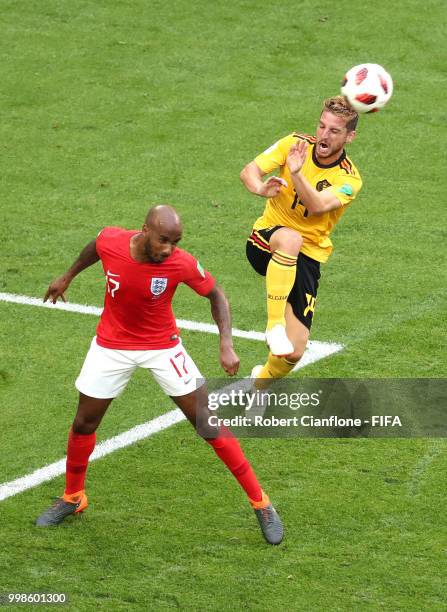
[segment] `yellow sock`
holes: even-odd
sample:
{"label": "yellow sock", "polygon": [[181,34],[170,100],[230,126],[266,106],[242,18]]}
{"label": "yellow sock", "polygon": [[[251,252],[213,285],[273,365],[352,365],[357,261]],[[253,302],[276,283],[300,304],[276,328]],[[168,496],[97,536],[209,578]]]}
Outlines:
{"label": "yellow sock", "polygon": [[266,363],[263,367],[255,381],[255,387],[258,389],[264,389],[268,387],[273,379],[285,377],[294,367],[297,363],[288,360],[287,358],[275,356],[270,352]]}
{"label": "yellow sock", "polygon": [[295,281],[297,257],[289,255],[278,250],[272,253],[272,257],[268,265],[266,275],[267,301],[267,314],[268,316],[267,329],[271,329],[274,325],[279,324],[285,325],[285,311],[287,299]]}

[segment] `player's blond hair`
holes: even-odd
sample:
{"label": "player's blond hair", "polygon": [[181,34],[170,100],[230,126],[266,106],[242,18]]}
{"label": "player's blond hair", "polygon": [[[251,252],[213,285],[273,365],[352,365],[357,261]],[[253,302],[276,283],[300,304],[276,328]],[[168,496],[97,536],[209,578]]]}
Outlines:
{"label": "player's blond hair", "polygon": [[327,111],[342,117],[346,120],[346,127],[348,131],[354,131],[356,128],[358,120],[358,114],[349,104],[344,96],[339,95],[326,99],[324,102],[324,106],[322,112]]}

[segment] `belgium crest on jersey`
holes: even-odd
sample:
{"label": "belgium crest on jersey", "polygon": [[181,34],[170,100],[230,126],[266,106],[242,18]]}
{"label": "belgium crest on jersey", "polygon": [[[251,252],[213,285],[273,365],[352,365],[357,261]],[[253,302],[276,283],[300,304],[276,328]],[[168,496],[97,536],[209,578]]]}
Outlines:
{"label": "belgium crest on jersey", "polygon": [[168,281],[168,279],[164,277],[153,277],[151,280],[151,284],[150,288],[151,292],[154,296],[157,296],[163,293],[166,289]]}

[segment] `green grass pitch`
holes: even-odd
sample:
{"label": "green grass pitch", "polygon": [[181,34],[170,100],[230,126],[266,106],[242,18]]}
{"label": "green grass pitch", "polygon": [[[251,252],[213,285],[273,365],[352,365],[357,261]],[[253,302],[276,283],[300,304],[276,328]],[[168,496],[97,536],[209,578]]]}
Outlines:
{"label": "green grass pitch", "polygon": [[[314,377],[446,377],[446,248],[443,144],[446,139],[443,4],[437,0],[363,3],[319,1],[262,3],[252,0],[208,1],[50,0],[2,0],[0,49],[2,69],[0,139],[2,155],[1,291],[42,297],[48,284],[105,225],[140,226],[149,205],[166,201],[178,207],[186,227],[183,243],[217,277],[231,300],[235,328],[262,330],[264,322],[263,286],[245,260],[245,238],[264,203],[245,191],[237,178],[244,163],[292,129],[313,133],[323,98],[338,92],[344,71],[361,61],[382,63],[395,79],[395,94],[384,112],[360,118],[357,141],[348,150],[363,175],[364,189],[334,232],[335,252],[323,271],[312,338],[345,344],[341,353],[307,367],[304,374]],[[63,477],[0,502],[0,592],[68,592],[70,610],[300,610],[447,610],[445,522],[446,445],[444,440],[243,440],[243,446],[286,523],[286,539],[280,547],[267,547],[261,538],[254,517],[236,483],[185,422],[94,463],[88,472],[89,511],[54,530],[36,530],[32,520],[63,488]],[[0,303],[1,356],[0,361],[0,484],[62,458],[76,399],[73,384],[96,326],[95,317]],[[104,440],[171,409],[169,401],[141,371],[108,412],[97,438]],[[219,376],[217,337],[185,331],[184,342],[206,376]],[[72,302],[101,305],[104,282],[98,265],[76,279],[68,295]],[[182,287],[174,303],[178,318],[210,322],[208,302]],[[244,376],[266,353],[260,342],[236,339]]]}

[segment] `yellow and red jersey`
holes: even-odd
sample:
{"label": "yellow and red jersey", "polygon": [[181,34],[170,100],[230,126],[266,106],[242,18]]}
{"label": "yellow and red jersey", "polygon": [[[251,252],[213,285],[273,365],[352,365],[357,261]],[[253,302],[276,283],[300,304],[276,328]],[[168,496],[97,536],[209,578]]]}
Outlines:
{"label": "yellow and red jersey", "polygon": [[[343,214],[346,208],[354,199],[362,187],[362,181],[358,170],[344,151],[336,161],[327,165],[321,164],[317,159],[315,153],[315,137],[293,133],[278,141],[258,156],[254,160],[263,173],[267,174],[279,168],[279,176],[287,182],[288,187],[282,187],[278,196],[268,199],[263,215],[256,220],[253,228],[257,230],[279,225],[297,229],[305,241],[300,251],[319,262],[326,262],[332,251],[332,242],[329,236],[335,225]],[[296,193],[290,173],[286,164],[286,159],[292,145],[296,144],[301,139],[308,143],[307,156],[301,172],[313,188],[319,191],[330,189],[343,206],[319,216],[307,216],[307,210]]]}

